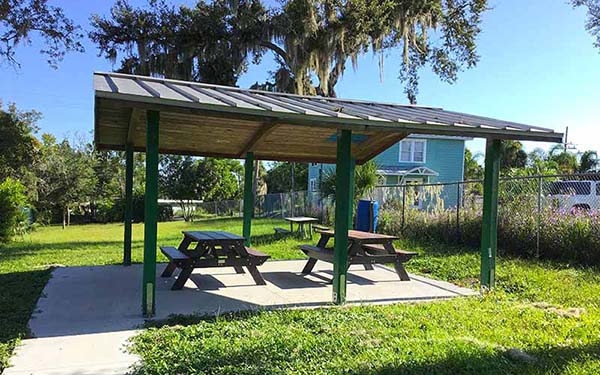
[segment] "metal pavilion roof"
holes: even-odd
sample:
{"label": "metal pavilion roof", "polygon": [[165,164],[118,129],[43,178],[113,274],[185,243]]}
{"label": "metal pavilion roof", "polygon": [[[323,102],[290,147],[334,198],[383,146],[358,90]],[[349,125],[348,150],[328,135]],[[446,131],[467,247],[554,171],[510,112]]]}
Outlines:
{"label": "metal pavilion roof", "polygon": [[122,149],[130,141],[138,151],[143,151],[145,144],[145,110],[150,109],[161,111],[160,152],[210,156],[241,157],[248,151],[255,152],[256,157],[265,160],[286,160],[331,162],[335,160],[335,129],[351,129],[356,136],[353,140],[353,155],[360,164],[410,134],[424,134],[558,142],[562,141],[563,134],[550,129],[445,110],[441,108],[286,94],[141,76],[94,72],[95,108],[95,142],[99,149]]}

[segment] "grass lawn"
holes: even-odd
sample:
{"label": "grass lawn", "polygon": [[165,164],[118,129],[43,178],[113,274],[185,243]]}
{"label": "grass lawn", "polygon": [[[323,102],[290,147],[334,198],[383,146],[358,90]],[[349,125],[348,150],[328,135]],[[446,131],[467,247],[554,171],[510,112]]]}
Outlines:
{"label": "grass lawn", "polygon": [[[198,374],[397,374],[465,373],[590,374],[600,373],[600,271],[589,268],[572,268],[563,264],[500,258],[498,264],[498,291],[483,298],[469,298],[423,304],[321,309],[301,311],[277,311],[223,316],[215,319],[178,318],[159,328],[149,328],[134,340],[132,347],[143,359],[139,374],[193,373]],[[50,275],[51,265],[86,265],[119,264],[122,258],[122,224],[75,226],[63,230],[59,227],[46,227],[0,249],[0,369],[5,365],[17,340],[27,335],[26,325],[37,299]],[[407,270],[476,288],[479,272],[479,258],[476,251],[459,247],[437,246],[421,246],[406,243],[401,245],[418,251],[420,255],[408,264]],[[287,225],[279,220],[256,220],[253,224],[254,245],[277,260],[303,257],[296,245],[304,241],[289,239],[275,241],[272,236],[273,227]],[[175,222],[159,224],[159,243],[176,245],[185,229],[218,229],[241,233],[241,220],[219,219],[193,223]],[[133,262],[141,262],[143,225],[133,225]],[[516,352],[514,347],[536,359],[530,363]]]}

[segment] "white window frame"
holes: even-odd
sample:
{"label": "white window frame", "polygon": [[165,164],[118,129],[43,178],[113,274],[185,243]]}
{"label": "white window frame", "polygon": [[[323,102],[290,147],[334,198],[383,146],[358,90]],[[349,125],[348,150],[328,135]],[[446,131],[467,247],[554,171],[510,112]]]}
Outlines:
{"label": "white window frame", "polygon": [[[422,164],[426,163],[427,141],[419,139],[407,139],[400,141],[399,147],[399,162],[404,163],[417,163]],[[410,155],[410,160],[402,160],[402,148],[404,143],[408,143],[412,143]],[[418,142],[423,144],[423,161],[415,161],[415,146]]]}
{"label": "white window frame", "polygon": [[317,191],[316,190],[316,178],[313,178],[309,180],[309,188],[311,192]]}

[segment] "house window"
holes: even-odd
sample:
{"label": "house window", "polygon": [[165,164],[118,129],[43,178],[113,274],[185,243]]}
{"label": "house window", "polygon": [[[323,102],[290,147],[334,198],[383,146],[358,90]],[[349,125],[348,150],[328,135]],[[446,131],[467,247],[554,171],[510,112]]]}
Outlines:
{"label": "house window", "polygon": [[426,140],[404,140],[400,142],[400,162],[414,162],[423,163],[425,162],[426,144]]}
{"label": "house window", "polygon": [[314,178],[312,179],[310,179],[309,185],[309,189],[312,193],[313,192],[317,190],[316,187],[316,179]]}

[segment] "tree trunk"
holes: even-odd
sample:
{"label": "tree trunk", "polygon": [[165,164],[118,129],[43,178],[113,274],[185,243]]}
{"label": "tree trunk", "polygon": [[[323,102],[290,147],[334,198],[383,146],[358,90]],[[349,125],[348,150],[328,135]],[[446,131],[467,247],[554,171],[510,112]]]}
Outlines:
{"label": "tree trunk", "polygon": [[63,208],[62,213],[62,229],[65,229],[66,225],[66,208]]}
{"label": "tree trunk", "polygon": [[70,226],[71,212],[69,208],[67,208],[67,226]]}

